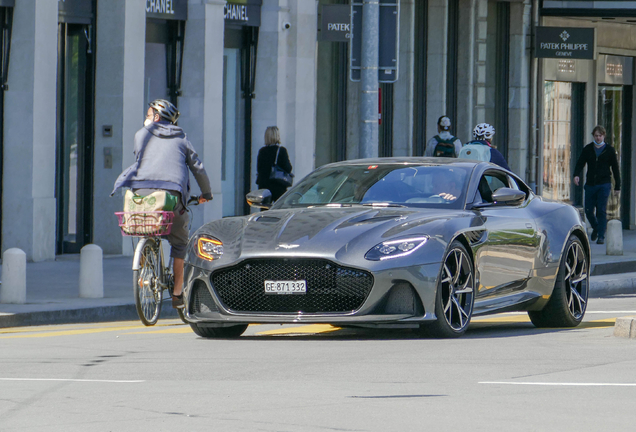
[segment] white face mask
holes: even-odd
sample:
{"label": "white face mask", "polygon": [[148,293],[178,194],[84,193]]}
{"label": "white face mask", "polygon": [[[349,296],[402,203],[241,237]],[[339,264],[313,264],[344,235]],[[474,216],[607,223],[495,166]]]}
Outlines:
{"label": "white face mask", "polygon": [[144,123],[144,127],[145,125],[146,127],[153,123],[153,120],[151,119],[145,119]]}

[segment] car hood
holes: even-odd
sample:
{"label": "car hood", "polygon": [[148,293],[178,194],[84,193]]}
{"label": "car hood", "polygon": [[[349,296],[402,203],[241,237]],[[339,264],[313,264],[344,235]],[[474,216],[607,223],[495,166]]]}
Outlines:
{"label": "car hood", "polygon": [[198,230],[193,239],[200,235],[212,236],[223,242],[224,254],[217,264],[229,263],[242,258],[250,258],[270,256],[313,257],[317,256],[348,262],[364,257],[367,251],[380,242],[390,239],[418,235],[436,236],[443,231],[440,226],[451,219],[462,215],[463,211],[457,210],[394,208],[321,208],[308,208],[272,210],[242,217],[226,218],[210,222]]}

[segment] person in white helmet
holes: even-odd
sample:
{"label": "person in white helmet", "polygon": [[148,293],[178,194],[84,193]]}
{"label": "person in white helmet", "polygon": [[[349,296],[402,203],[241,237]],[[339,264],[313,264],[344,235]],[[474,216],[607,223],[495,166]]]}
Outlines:
{"label": "person in white helmet", "polygon": [[441,157],[451,157],[456,158],[461,150],[462,146],[461,141],[450,133],[451,122],[448,116],[444,115],[439,118],[437,124],[438,134],[430,139],[427,143],[424,155],[428,157],[434,156]]}
{"label": "person in white helmet", "polygon": [[143,128],[135,134],[133,150],[137,160],[117,178],[111,197],[120,187],[130,187],[136,194],[144,196],[159,190],[166,191],[179,199],[173,212],[174,216],[171,233],[165,237],[171,245],[170,257],[173,257],[174,285],[172,304],[173,308],[183,308],[183,297],[182,293],[184,262],[189,235],[189,215],[186,209],[190,194],[189,174],[191,171],[201,190],[200,204],[212,199],[211,186],[205,169],[194,148],[187,138],[184,130],[175,124],[179,116],[179,112],[171,102],[161,99],[150,102]]}
{"label": "person in white helmet", "polygon": [[[502,154],[497,149],[492,146],[491,142],[495,132],[495,128],[491,125],[487,123],[481,123],[476,125],[473,131],[474,140],[467,143],[461,150],[458,157],[463,158],[490,162],[498,165],[510,171],[510,168]],[[486,146],[488,148],[483,148],[482,146]]]}

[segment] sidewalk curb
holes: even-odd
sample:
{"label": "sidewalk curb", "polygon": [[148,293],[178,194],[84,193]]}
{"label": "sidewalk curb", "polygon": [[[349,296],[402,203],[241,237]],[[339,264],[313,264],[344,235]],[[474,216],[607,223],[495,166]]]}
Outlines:
{"label": "sidewalk curb", "polygon": [[[119,305],[117,306],[108,306],[77,309],[33,312],[10,314],[0,314],[0,328],[20,327],[46,325],[71,324],[104,322],[125,321],[139,321],[135,305]],[[160,318],[178,318],[178,312],[168,304],[162,306]]]}
{"label": "sidewalk curb", "polygon": [[622,317],[617,319],[614,328],[613,336],[618,337],[633,339],[636,338],[636,317]]}
{"label": "sidewalk curb", "polygon": [[624,294],[636,294],[636,272],[626,273],[610,275],[592,276],[590,278],[590,289],[589,298],[598,298]]}

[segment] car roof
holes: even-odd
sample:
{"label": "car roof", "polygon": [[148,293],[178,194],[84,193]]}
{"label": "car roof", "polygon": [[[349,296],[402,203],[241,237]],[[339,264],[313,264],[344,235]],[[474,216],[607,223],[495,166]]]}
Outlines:
{"label": "car roof", "polygon": [[482,164],[491,165],[484,162],[475,161],[464,159],[433,157],[381,157],[377,158],[372,158],[349,160],[332,163],[323,166],[322,168],[327,167],[347,166],[368,165],[407,165],[430,166],[448,165],[459,166],[467,168],[473,168],[477,165]]}

